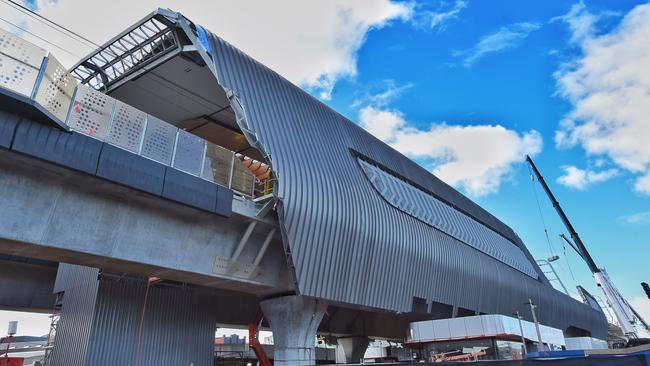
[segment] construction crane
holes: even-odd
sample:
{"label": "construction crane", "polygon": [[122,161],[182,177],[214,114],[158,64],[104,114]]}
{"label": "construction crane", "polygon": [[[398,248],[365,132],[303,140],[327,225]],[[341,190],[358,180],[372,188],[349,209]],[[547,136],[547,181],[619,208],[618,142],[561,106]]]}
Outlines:
{"label": "construction crane", "polygon": [[258,309],[254,322],[249,324],[249,346],[254,352],[258,360],[259,366],[272,366],[272,363],[269,359],[262,345],[259,341],[259,329],[261,325],[264,318],[262,310]]}
{"label": "construction crane", "polygon": [[648,325],[623,297],[612,282],[604,268],[599,268],[594,261],[583,242],[571,223],[535,165],[531,158],[527,155],[526,160],[551,202],[571,237],[572,241],[564,236],[563,237],[587,264],[592,273],[597,284],[602,290],[609,306],[610,306],[625,336],[629,338],[644,338],[648,335],[641,334],[636,325],[642,326],[645,330],[649,330]]}

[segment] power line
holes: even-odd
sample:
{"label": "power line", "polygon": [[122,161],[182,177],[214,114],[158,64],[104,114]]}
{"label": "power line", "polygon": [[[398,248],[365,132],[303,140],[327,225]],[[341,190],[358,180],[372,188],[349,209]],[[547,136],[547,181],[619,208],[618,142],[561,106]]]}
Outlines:
{"label": "power line", "polygon": [[46,39],[35,34],[26,29],[19,26],[5,19],[0,17],[0,21],[2,21],[38,39],[44,42],[65,52],[72,56],[80,58],[82,57],[58,45],[47,40]]}
{"label": "power line", "polygon": [[[67,35],[71,38],[75,38],[70,35],[77,37],[77,41],[84,40],[87,44],[85,45],[92,47],[100,47],[100,45],[77,33],[47,18],[41,15],[29,8],[13,0],[1,0],[5,3],[11,6],[25,14],[40,21],[63,34]],[[64,33],[64,31],[68,33]]]}

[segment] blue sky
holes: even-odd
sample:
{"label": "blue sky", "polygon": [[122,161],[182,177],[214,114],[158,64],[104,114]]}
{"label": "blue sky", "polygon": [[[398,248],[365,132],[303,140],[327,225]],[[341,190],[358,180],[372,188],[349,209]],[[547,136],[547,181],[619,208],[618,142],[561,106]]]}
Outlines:
{"label": "blue sky", "polygon": [[[643,120],[650,110],[650,46],[645,35],[650,34],[650,5],[637,1],[618,0],[552,1],[460,1],[334,0],[326,2],[305,2],[301,0],[216,2],[170,0],[116,1],[108,8],[100,1],[50,0],[32,0],[29,5],[47,17],[101,44],[158,6],[179,11],[244,50],[452,184],[515,229],[537,259],[558,253],[563,258],[555,265],[568,288],[578,283],[599,295],[586,265],[559,241],[558,234],[565,231],[540,187],[531,183],[523,155],[530,152],[599,265],[605,267],[625,295],[650,319],[650,302],[644,295],[638,282],[650,280],[647,262],[650,252],[647,240],[650,229],[650,148],[650,124]],[[20,33],[6,19],[61,46],[59,50],[23,32],[24,37],[47,48],[69,66],[93,49],[85,43],[60,34],[0,3],[4,28]],[[100,6],[107,12],[101,17],[87,17],[87,9]],[[547,227],[551,245],[546,242],[543,221]],[[541,205],[541,219],[534,191]]]}
{"label": "blue sky", "polygon": [[[584,3],[508,1],[490,2],[470,2],[442,27],[413,26],[410,22],[397,22],[385,28],[370,31],[365,43],[358,53],[358,74],[354,78],[342,80],[336,84],[329,104],[353,120],[359,120],[359,105],[355,105],[361,90],[380,91],[401,86],[406,87],[383,108],[400,112],[411,127],[426,130],[433,124],[444,122],[450,125],[500,125],[520,133],[532,130],[539,131],[544,146],[534,159],[599,265],[605,267],[628,300],[643,297],[639,282],[650,280],[647,262],[650,252],[648,244],[650,197],[634,187],[637,175],[622,168],[605,154],[589,154],[579,145],[559,148],[553,140],[561,122],[574,108],[573,103],[559,94],[557,72],[583,56],[584,50],[571,40],[574,34],[567,23],[558,18],[577,6],[599,18],[594,25],[593,37],[606,35],[616,29],[627,14],[643,1],[588,1]],[[599,295],[586,265],[567,247],[561,243],[558,234],[566,232],[538,183],[531,184],[527,165],[515,161],[496,191],[475,196],[460,187],[476,201],[514,228],[537,258],[545,258],[551,253],[564,257],[556,266],[567,288],[579,283]],[[586,183],[560,184],[557,180],[566,173],[562,166],[576,166],[584,170],[595,165],[594,177],[603,172],[612,172],[610,179]],[[497,50],[480,55],[470,63],[465,63],[482,39],[503,30],[516,34],[504,38],[508,45],[494,46]],[[453,2],[431,7],[432,11],[453,8]],[[429,169],[436,166],[426,159],[416,159]],[[546,241],[543,220],[548,229],[552,250]],[[538,209],[534,189],[540,202],[543,222]],[[643,299],[636,299],[637,303],[644,305]]]}

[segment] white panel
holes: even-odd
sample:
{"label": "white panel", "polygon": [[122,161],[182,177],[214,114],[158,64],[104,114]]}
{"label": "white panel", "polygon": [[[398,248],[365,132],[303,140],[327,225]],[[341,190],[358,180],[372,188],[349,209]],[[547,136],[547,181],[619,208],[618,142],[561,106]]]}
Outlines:
{"label": "white panel", "polygon": [[105,139],[115,104],[115,99],[81,84],[77,89],[67,123],[71,129],[103,141]]}
{"label": "white panel", "polygon": [[481,317],[482,325],[484,331],[487,336],[492,336],[505,333],[502,323],[499,320],[499,316],[493,315],[485,315]]}
{"label": "white panel", "polygon": [[[502,316],[498,316],[502,328],[498,334],[512,334],[521,335],[521,330],[519,325],[519,321],[515,318],[508,317]],[[522,320],[522,327],[526,322]]]}
{"label": "white panel", "polygon": [[38,76],[39,70],[0,53],[0,88],[7,89],[15,93],[23,96],[30,99],[32,92]]}
{"label": "white panel", "polygon": [[[519,337],[521,336],[518,319],[514,318],[495,314],[491,315],[484,315],[446,319],[425,321],[410,323],[416,337],[415,341],[428,341],[433,340],[440,341],[452,339],[491,337],[495,336],[508,335]],[[564,339],[562,330],[542,325],[540,327],[544,343],[551,343],[559,346],[564,345]],[[534,324],[531,322],[521,320],[523,325],[525,338],[535,342],[537,341],[537,337]],[[433,335],[429,334],[433,330]]]}
{"label": "white panel", "polygon": [[0,29],[0,53],[10,57],[22,63],[30,66],[34,68],[39,69],[43,60],[46,55],[46,51],[43,49],[11,33]]}
{"label": "white panel", "polygon": [[540,325],[540,331],[542,335],[542,339],[544,343],[550,343],[559,346],[565,345],[565,341],[563,333],[561,330],[543,325]]}
{"label": "white panel", "polygon": [[467,331],[465,327],[465,322],[463,318],[453,318],[448,320],[449,322],[450,336],[452,339],[465,338],[467,334]]}
{"label": "white panel", "polygon": [[111,144],[135,153],[139,153],[144,131],[147,115],[143,112],[117,100],[114,116],[110,128],[108,137],[106,141]]}
{"label": "white panel", "polygon": [[409,326],[407,336],[407,341],[411,342],[415,341],[416,342],[420,340],[421,339],[419,335],[418,326],[419,323],[415,322],[409,324]]}
{"label": "white panel", "polygon": [[480,337],[485,336],[485,330],[483,329],[483,325],[481,321],[481,316],[474,316],[470,317],[461,318],[465,320],[466,335],[469,337]]}
{"label": "white panel", "polygon": [[565,337],[567,351],[568,350],[579,350],[602,349],[607,349],[608,347],[607,341],[601,340],[596,338],[586,337]]}
{"label": "white panel", "polygon": [[522,321],[523,325],[524,333],[524,337],[535,342],[537,342],[538,338],[536,332],[534,324],[530,322],[526,321]]}
{"label": "white panel", "polygon": [[448,319],[444,319],[442,320],[438,320],[432,321],[435,337],[438,340],[444,340],[449,339],[451,338],[451,334],[450,330],[449,321]]}
{"label": "white panel", "polygon": [[66,68],[51,55],[49,55],[46,68],[35,98],[35,101],[62,122],[65,122],[73,93],[78,82],[67,72]]}
{"label": "white panel", "polygon": [[431,341],[435,339],[434,331],[432,322],[426,321],[428,322],[419,322],[418,325],[418,329],[419,335],[421,340],[426,341]]}
{"label": "white panel", "polygon": [[10,33],[0,29],[0,88],[4,88],[30,99],[43,60],[46,54],[46,51]]}

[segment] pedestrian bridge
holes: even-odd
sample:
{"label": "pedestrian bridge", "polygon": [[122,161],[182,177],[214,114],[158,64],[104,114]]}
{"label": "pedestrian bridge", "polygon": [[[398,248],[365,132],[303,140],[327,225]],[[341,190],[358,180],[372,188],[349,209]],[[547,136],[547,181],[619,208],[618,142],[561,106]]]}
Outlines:
{"label": "pedestrian bridge", "polygon": [[[242,152],[237,152],[209,141],[78,82],[50,53],[3,30],[0,34],[0,62],[2,66],[0,118],[0,190],[3,194],[3,209],[0,213],[0,244],[4,253],[60,262],[76,263],[116,272],[159,276],[174,280],[256,293],[285,292],[291,289],[271,194],[273,183],[272,173],[268,165]],[[223,90],[216,96],[226,106],[229,102]]]}

